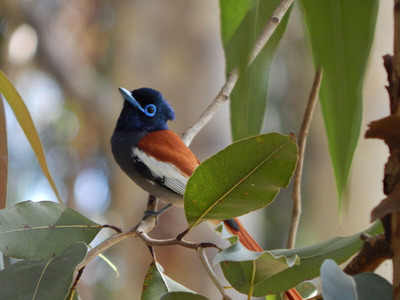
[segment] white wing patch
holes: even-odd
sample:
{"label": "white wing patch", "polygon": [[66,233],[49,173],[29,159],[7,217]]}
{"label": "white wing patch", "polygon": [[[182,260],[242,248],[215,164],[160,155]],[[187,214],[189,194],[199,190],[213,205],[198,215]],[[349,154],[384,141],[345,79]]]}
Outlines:
{"label": "white wing patch", "polygon": [[162,162],[157,160],[136,147],[132,147],[132,153],[133,157],[137,157],[140,161],[148,167],[154,177],[158,177],[163,178],[165,187],[166,186],[178,194],[183,195],[185,190],[188,179],[185,175],[183,175],[179,169],[174,165],[170,163]]}

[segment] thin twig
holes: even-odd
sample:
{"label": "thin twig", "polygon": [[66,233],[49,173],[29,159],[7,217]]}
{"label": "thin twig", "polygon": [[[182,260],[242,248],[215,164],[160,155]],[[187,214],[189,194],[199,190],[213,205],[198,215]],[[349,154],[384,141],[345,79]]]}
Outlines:
{"label": "thin twig", "polygon": [[231,298],[225,293],[225,289],[224,288],[219,281],[212,268],[205,254],[205,248],[198,248],[197,251],[199,255],[200,259],[208,274],[211,279],[221,294],[223,298],[223,300],[231,300]]}
{"label": "thin twig", "polygon": [[184,247],[193,249],[206,248],[215,248],[221,250],[221,248],[216,245],[212,243],[205,242],[199,243],[195,243],[184,240],[180,240],[176,238],[158,240],[160,239],[154,239],[148,236],[146,233],[137,231],[138,236],[148,245],[153,246],[162,246],[179,245]]}
{"label": "thin twig", "polygon": [[109,228],[117,232],[117,233],[121,233],[122,231],[122,229],[116,226],[108,224],[104,224],[103,226],[102,224],[102,228]]}
{"label": "thin twig", "polygon": [[[239,73],[237,69],[235,69],[228,74],[225,82],[215,98],[201,115],[194,125],[188,128],[182,135],[182,139],[187,146],[189,146],[194,138],[200,131],[211,119],[214,114],[219,107],[228,100],[231,93],[239,77]],[[278,26],[281,20],[293,2],[293,0],[282,0],[278,7],[276,8],[268,22],[266,24],[256,41],[250,53],[249,66],[254,60],[268,41]]]}
{"label": "thin twig", "polygon": [[272,15],[266,24],[261,33],[256,41],[250,54],[249,63],[250,65],[255,58],[256,58],[270,38],[283,18],[290,7],[295,0],[282,0],[278,7],[273,11]]}
{"label": "thin twig", "polygon": [[300,131],[298,138],[299,157],[296,169],[294,175],[293,190],[292,194],[293,198],[293,204],[291,221],[287,243],[287,248],[291,249],[294,247],[296,239],[297,231],[299,224],[301,212],[301,183],[302,173],[306,143],[309,128],[318,97],[318,94],[322,77],[322,70],[319,66],[316,71],[312,87],[310,92],[306,109],[304,114],[302,123]]}
{"label": "thin twig", "polygon": [[197,121],[189,128],[183,133],[182,138],[183,142],[188,146],[189,146],[194,138],[201,130],[211,119],[214,114],[219,107],[228,100],[231,93],[239,77],[239,72],[235,68],[235,70],[229,73],[227,77],[226,81],[220,90],[217,95],[211,103],[201,115]]}
{"label": "thin twig", "polygon": [[[221,250],[221,248],[212,243],[195,243],[180,239],[177,238],[161,240],[152,239],[147,234],[156,226],[157,220],[157,216],[146,216],[134,227],[124,232],[115,234],[110,237],[89,251],[84,260],[80,263],[76,269],[78,274],[96,257],[111,247],[126,239],[139,236],[148,246],[158,246],[179,245],[188,248],[195,249],[212,247]],[[149,196],[148,208],[155,209],[156,203],[154,196]],[[75,276],[74,287],[78,283],[79,277]]]}
{"label": "thin twig", "polygon": [[129,238],[134,237],[137,235],[135,230],[128,230],[128,231],[112,235],[112,236],[105,240],[89,251],[85,258],[79,265],[76,270],[78,270],[85,267],[88,264],[96,257],[114,245],[119,243],[124,240]]}
{"label": "thin twig", "polygon": [[77,270],[84,268],[88,264],[96,257],[114,245],[118,244],[120,242],[129,238],[138,236],[138,232],[147,233],[151,231],[155,226],[157,220],[155,216],[148,216],[140,221],[137,225],[130,229],[121,233],[115,234],[99,244],[95,247],[89,251],[84,260],[80,263],[76,269]]}

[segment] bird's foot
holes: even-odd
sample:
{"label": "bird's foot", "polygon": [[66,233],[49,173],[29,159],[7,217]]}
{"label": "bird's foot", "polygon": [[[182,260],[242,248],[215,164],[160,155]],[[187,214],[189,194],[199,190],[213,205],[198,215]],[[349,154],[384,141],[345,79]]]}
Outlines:
{"label": "bird's foot", "polygon": [[158,217],[168,210],[172,207],[172,204],[168,204],[160,210],[159,211],[147,210],[144,212],[142,220],[143,220],[149,217],[156,217],[157,219],[156,224],[158,224]]}

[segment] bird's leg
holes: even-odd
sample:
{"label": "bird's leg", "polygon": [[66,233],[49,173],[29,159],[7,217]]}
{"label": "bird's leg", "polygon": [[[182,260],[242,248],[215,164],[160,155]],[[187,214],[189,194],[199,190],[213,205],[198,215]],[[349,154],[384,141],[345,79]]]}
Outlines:
{"label": "bird's leg", "polygon": [[158,211],[153,210],[149,210],[149,209],[144,212],[143,219],[147,218],[148,217],[153,216],[157,217],[159,216],[168,210],[172,207],[172,204],[168,204],[160,210]]}
{"label": "bird's leg", "polygon": [[156,211],[158,203],[158,199],[153,195],[149,194],[148,199],[147,206],[147,210],[154,211]]}
{"label": "bird's leg", "polygon": [[158,223],[158,217],[170,208],[172,207],[172,204],[169,204],[162,208],[161,210],[157,211],[157,209],[158,199],[153,195],[149,194],[147,206],[147,210],[145,211],[143,215],[142,220],[144,220],[149,217],[155,217],[157,218],[156,222],[156,226]]}

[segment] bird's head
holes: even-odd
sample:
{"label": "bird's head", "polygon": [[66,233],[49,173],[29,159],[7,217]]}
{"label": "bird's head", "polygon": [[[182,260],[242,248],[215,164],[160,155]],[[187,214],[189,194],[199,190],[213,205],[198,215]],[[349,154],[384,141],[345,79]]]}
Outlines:
{"label": "bird's head", "polygon": [[175,116],[174,112],[172,108],[160,92],[149,88],[141,88],[131,91],[125,89],[120,86],[119,90],[125,101],[116,127],[122,130],[141,130],[149,132],[160,130],[168,129],[167,124],[167,120],[173,120]]}

